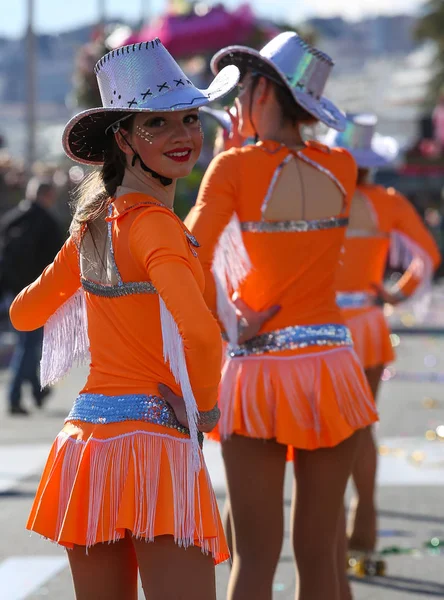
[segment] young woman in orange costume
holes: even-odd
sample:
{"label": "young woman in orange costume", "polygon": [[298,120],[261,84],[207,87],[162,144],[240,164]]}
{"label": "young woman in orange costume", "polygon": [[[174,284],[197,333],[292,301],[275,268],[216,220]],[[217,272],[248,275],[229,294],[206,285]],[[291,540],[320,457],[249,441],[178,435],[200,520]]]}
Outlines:
{"label": "young woman in orange costume", "polygon": [[295,33],[287,32],[276,37],[260,52],[244,47],[230,47],[215,55],[212,65],[215,72],[229,64],[239,65],[243,78],[237,103],[240,133],[245,138],[257,136],[262,142],[218,154],[205,175],[196,205],[185,221],[194,235],[201,237],[200,257],[206,274],[206,300],[224,327],[229,346],[218,397],[222,415],[219,424],[235,538],[233,564],[228,594],[229,600],[271,600],[273,579],[283,540],[283,482],[288,447],[298,449],[295,477],[297,493],[292,512],[293,543],[299,576],[297,598],[315,600],[351,598],[343,567],[339,570],[336,561],[337,546],[344,534],[342,507],[344,493],[359,439],[358,431],[378,419],[371,394],[335,299],[335,277],[356,179],[356,166],[349,153],[302,141],[300,125],[318,120],[340,129],[345,125],[342,113],[321,94],[333,64],[329,57],[304,43]]}
{"label": "young woman in orange costume", "polygon": [[137,573],[139,569],[147,598],[163,600],[194,599],[215,600],[214,564],[229,558],[215,499],[200,449],[202,433],[218,423],[217,388],[220,377],[221,349],[219,329],[203,298],[204,277],[196,252],[197,242],[173,211],[176,180],[188,174],[199,156],[202,144],[198,107],[230,91],[238,83],[238,68],[230,67],[220,74],[206,91],[195,88],[159,40],[119,48],[102,57],[95,69],[104,105],[79,114],[66,125],[63,145],[68,156],[82,163],[102,166],[81,191],[68,240],[54,261],[35,282],[23,290],[11,305],[11,319],[16,329],[31,330],[45,325],[41,384],[51,383],[67,372],[73,363],[88,359],[90,374],[53,446],[28,520],[28,528],[70,549],[68,554],[78,600],[137,599]]}
{"label": "young woman in orange costume", "polygon": [[[383,367],[394,359],[389,328],[383,313],[382,303],[397,304],[410,298],[415,301],[415,309],[420,312],[424,309],[433,274],[440,261],[439,251],[432,236],[409,201],[397,191],[373,184],[370,175],[372,169],[387,165],[397,157],[397,145],[394,139],[379,135],[375,131],[377,121],[375,115],[348,115],[346,129],[339,134],[333,131],[325,138],[329,146],[345,148],[352,154],[358,165],[358,185],[352,201],[349,224],[337,279],[338,301],[352,335],[356,351],[363,365],[373,394],[376,399]],[[370,426],[363,432],[361,444],[352,472],[357,494],[350,513],[349,532],[349,550],[370,553],[375,549],[377,533],[375,499],[377,453],[372,431]],[[388,257],[394,266],[403,268],[405,273],[392,289],[384,288],[384,273]]]}

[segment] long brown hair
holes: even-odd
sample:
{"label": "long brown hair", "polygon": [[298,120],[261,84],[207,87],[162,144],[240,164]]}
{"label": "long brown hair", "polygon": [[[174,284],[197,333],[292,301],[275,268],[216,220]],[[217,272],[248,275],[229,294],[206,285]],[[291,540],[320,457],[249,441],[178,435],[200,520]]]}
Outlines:
{"label": "long brown hair", "polygon": [[[86,225],[105,212],[118,187],[122,182],[126,166],[126,155],[119,147],[113,134],[111,135],[108,144],[104,150],[104,162],[102,167],[93,171],[81,182],[74,193],[72,203],[73,216],[70,228],[70,234],[77,239]],[[131,131],[133,123],[133,116],[125,121],[125,130]]]}

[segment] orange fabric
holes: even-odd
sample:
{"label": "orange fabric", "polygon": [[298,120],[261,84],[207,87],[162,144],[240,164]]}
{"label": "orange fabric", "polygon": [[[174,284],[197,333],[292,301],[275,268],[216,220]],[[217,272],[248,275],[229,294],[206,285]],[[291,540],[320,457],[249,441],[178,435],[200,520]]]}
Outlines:
{"label": "orange fabric", "polygon": [[[184,459],[192,450],[188,437],[186,446],[177,431],[142,421],[129,421],[115,424],[95,425],[79,422],[67,423],[52,448],[31,512],[27,527],[65,546],[86,545],[119,538],[127,528],[136,536],[146,536],[140,521],[155,518],[154,536],[172,534],[181,542],[183,531],[178,531],[177,520],[189,518],[183,498],[189,493],[191,464]],[[172,315],[182,336],[190,382],[200,411],[209,411],[216,405],[222,353],[220,331],[203,298],[204,276],[197,256],[186,236],[182,222],[169,209],[149,204],[154,200],[144,194],[127,194],[115,200],[112,221],[114,254],[123,282],[151,281]],[[91,362],[88,380],[82,392],[118,396],[122,394],[158,394],[158,384],[163,383],[180,395],[180,390],[164,359],[158,294],[133,294],[112,299],[86,293]],[[17,329],[30,330],[41,327],[80,287],[79,255],[74,241],[70,237],[52,263],[35,282],[23,290],[13,302],[10,312],[12,322]],[[209,476],[204,468],[196,475],[195,502],[195,542],[219,562],[229,557]],[[109,442],[111,460],[99,469],[102,447]],[[91,514],[98,514],[99,525],[96,532],[91,527]],[[102,501],[97,502],[97,490],[103,482],[105,492]],[[158,495],[152,500],[152,489],[158,476]],[[126,468],[118,466],[125,456],[130,460]],[[146,449],[151,444],[159,454],[152,455]],[[141,478],[149,476],[149,483],[140,484]],[[183,507],[174,511],[177,502]],[[143,514],[135,515],[141,506]]]}
{"label": "orange fabric", "polygon": [[[173,477],[175,461],[179,462],[182,455],[174,456],[174,449],[164,441],[164,427],[150,425],[139,421],[97,425],[80,422],[67,423],[62,432],[68,437],[61,442],[57,440],[52,447],[27,524],[27,528],[70,549],[74,544],[88,546],[88,531],[91,527],[91,515],[94,509],[93,503],[86,501],[94,497],[91,482],[91,474],[100,464],[105,492],[97,507],[97,528],[94,543],[107,542],[123,537],[126,529],[138,537],[147,537],[146,523],[153,524],[152,537],[163,535],[177,535],[177,515],[174,510],[177,494]],[[212,554],[216,564],[229,558],[229,552],[226,544],[214,494],[206,469],[202,469],[196,477],[194,497],[196,526],[194,543]],[[147,456],[143,443],[143,432],[158,435],[154,438],[154,444],[161,443],[159,464],[154,464],[153,456]],[[134,453],[129,453],[127,469],[123,473],[124,463],[119,464],[124,453],[119,445],[128,434],[142,436],[134,442]],[[97,462],[95,444],[102,444],[114,437],[114,445],[109,446],[107,463]],[[139,488],[141,473],[152,482],[141,496]],[[55,506],[62,503],[62,495],[66,496],[67,504],[61,515],[54,510]],[[178,432],[170,430],[169,438],[184,438]],[[75,440],[80,451],[73,454],[71,445]],[[117,509],[116,527],[110,527]],[[150,503],[150,493],[155,498],[155,506]],[[116,493],[112,492],[111,485],[117,485]],[[111,472],[117,468],[118,474],[116,478]],[[154,484],[158,477],[158,487]],[[182,512],[186,514],[185,504]]]}
{"label": "orange fabric", "polygon": [[391,362],[395,359],[395,355],[390,338],[390,329],[381,307],[368,307],[366,308],[343,309],[343,313],[352,336],[355,351],[365,369],[387,364]]}
{"label": "orange fabric", "polygon": [[[203,299],[204,279],[199,261],[194,255],[184,233],[184,226],[172,212],[165,208],[140,204],[152,199],[142,194],[129,194],[116,199],[113,232],[116,263],[124,281],[152,281],[176,321],[183,340],[189,376],[199,410],[204,411],[212,409],[216,403],[222,353],[219,329]],[[179,394],[179,388],[163,357],[163,348],[159,314],[159,297],[153,294],[136,294],[114,299],[100,297],[87,293],[88,333],[90,341],[91,359],[90,373],[83,392],[113,395],[136,393],[158,394],[158,383],[163,383]],[[14,327],[21,330],[30,330],[43,326],[50,317],[80,286],[77,248],[70,237],[53,262],[36,281],[21,292],[11,305],[10,314]]]}
{"label": "orange fabric", "polygon": [[[244,243],[254,267],[238,291],[242,299],[255,310],[263,310],[277,304],[281,306],[280,312],[264,326],[264,332],[296,324],[342,323],[342,318],[335,302],[335,277],[336,267],[345,232],[343,228],[306,232],[301,234],[277,233],[261,235],[247,232],[243,233]],[[261,206],[276,168],[291,151],[271,141],[265,143],[232,150],[221,154],[213,160],[203,179],[196,204],[184,222],[201,244],[199,254],[206,277],[205,298],[212,311],[216,313],[216,292],[211,270],[214,252],[218,239],[235,211],[241,221],[261,221]],[[356,176],[356,165],[348,152],[341,149],[329,150],[319,144],[307,146],[302,152],[309,158],[332,172],[346,190],[345,204],[343,215],[347,215],[355,186]]]}
{"label": "orange fabric", "polygon": [[[380,185],[362,185],[357,188],[369,201],[375,216],[379,232],[377,236],[365,237],[346,237],[337,276],[337,290],[343,292],[375,292],[373,284],[382,285],[390,246],[390,233],[397,232],[404,234],[424,250],[429,256],[435,269],[439,265],[440,255],[434,239],[409,201],[402,195],[391,188],[387,190]],[[355,349],[365,369],[391,362],[395,357],[389,337],[390,332],[381,309],[376,307],[372,308],[343,309],[343,314],[355,343]],[[410,266],[396,285],[406,298],[413,293],[421,281],[416,275],[415,260]]]}
{"label": "orange fabric", "polygon": [[[362,369],[354,352],[349,348],[313,346],[251,357],[228,359],[223,370],[218,402],[222,413],[218,430],[212,438],[227,437],[232,433],[259,438],[276,438],[280,443],[299,448],[311,449],[336,445],[359,428],[367,426],[377,420],[376,410]],[[278,304],[282,310],[264,325],[261,333],[291,326],[331,323],[340,324],[344,321],[336,302],[336,270],[345,234],[345,227],[313,231],[262,233],[243,232],[242,237],[253,267],[238,290],[240,297],[257,312]],[[235,212],[240,221],[261,221],[261,207],[277,168],[291,151],[273,142],[265,142],[255,146],[233,149],[216,157],[205,174],[196,204],[185,223],[201,244],[199,254],[206,277],[205,297],[212,311],[216,313],[216,291],[211,271],[214,253],[219,237]],[[327,169],[345,190],[344,207],[340,216],[347,216],[355,187],[357,169],[353,158],[343,149],[330,150],[320,144],[308,144],[303,151],[306,157],[320,166],[320,171]]]}
{"label": "orange fabric", "polygon": [[321,447],[333,447],[351,435],[355,430],[377,421],[377,415],[364,372],[354,351],[350,348],[336,348],[322,351],[300,353],[296,356],[287,358],[259,357],[229,360],[224,367],[220,396],[224,401],[222,413],[217,432],[223,440],[233,433],[249,437],[267,439],[276,439],[279,443],[299,449],[311,450]]}
{"label": "orange fabric", "polygon": [[[375,212],[379,226],[381,237],[346,238],[337,279],[337,290],[342,291],[375,291],[371,284],[382,284],[390,243],[389,235],[393,232],[397,231],[407,236],[429,255],[435,269],[439,265],[441,258],[436,243],[413,206],[405,197],[391,188],[387,190],[380,185],[363,185],[358,188],[369,200]],[[404,295],[409,296],[417,286],[420,281],[415,277],[414,272],[408,270],[398,284],[400,290]]]}

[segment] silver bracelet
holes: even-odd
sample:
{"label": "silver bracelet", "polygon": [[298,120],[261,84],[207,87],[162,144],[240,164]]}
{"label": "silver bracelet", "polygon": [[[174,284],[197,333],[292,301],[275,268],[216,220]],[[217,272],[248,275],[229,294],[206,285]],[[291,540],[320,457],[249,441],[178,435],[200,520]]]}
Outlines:
{"label": "silver bracelet", "polygon": [[220,410],[216,404],[214,408],[208,411],[199,412],[199,423],[197,424],[206,426],[215,427],[219,420],[220,416]]}

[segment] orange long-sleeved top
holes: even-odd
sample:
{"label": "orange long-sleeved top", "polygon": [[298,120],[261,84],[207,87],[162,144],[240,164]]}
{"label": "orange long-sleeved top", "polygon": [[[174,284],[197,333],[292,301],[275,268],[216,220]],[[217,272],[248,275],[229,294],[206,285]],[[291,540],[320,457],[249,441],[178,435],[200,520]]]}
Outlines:
{"label": "orange long-sleeved top", "polygon": [[[369,201],[377,230],[374,235],[348,235],[345,240],[344,249],[338,272],[337,285],[338,291],[345,292],[359,291],[374,292],[373,284],[382,284],[388,255],[390,248],[392,234],[401,234],[424,252],[429,258],[434,271],[439,264],[441,259],[436,243],[413,206],[403,195],[391,188],[387,189],[381,186],[367,184],[358,186],[357,190]],[[406,298],[414,292],[421,280],[414,260],[397,284],[397,288]]]}
{"label": "orange long-sleeved top", "polygon": [[[238,290],[240,297],[255,310],[263,310],[277,304],[282,309],[263,326],[262,332],[270,331],[292,325],[302,325],[344,322],[335,300],[335,274],[345,233],[345,227],[329,229],[295,232],[258,233],[243,231],[242,238],[253,266]],[[254,146],[232,149],[217,156],[212,162],[203,179],[196,204],[185,221],[189,229],[199,240],[201,247],[199,253],[206,277],[206,300],[212,311],[216,313],[216,290],[211,270],[216,246],[223,231],[235,213],[241,222],[260,221],[262,204],[278,167],[291,152],[288,148],[267,140]],[[306,146],[301,152],[313,167],[327,172],[342,185],[345,192],[342,218],[347,216],[356,181],[356,165],[350,154],[342,149],[328,149],[314,142]]]}
{"label": "orange long-sleeved top", "polygon": [[[113,201],[112,232],[115,260],[124,282],[151,282],[175,320],[182,338],[190,381],[199,411],[211,410],[216,404],[222,353],[219,327],[207,307],[203,297],[204,277],[199,260],[186,235],[183,223],[169,209],[150,204],[154,199],[143,194],[134,193],[121,196]],[[180,395],[180,390],[163,356],[163,347],[158,294],[133,294],[115,298],[104,297],[85,292],[87,310],[91,360],[89,377],[82,392],[111,395],[130,394],[158,394],[158,384],[163,383]],[[69,238],[51,265],[47,267],[40,277],[17,296],[10,308],[11,321],[18,330],[32,330],[41,327],[80,287],[79,251],[73,239]]]}

